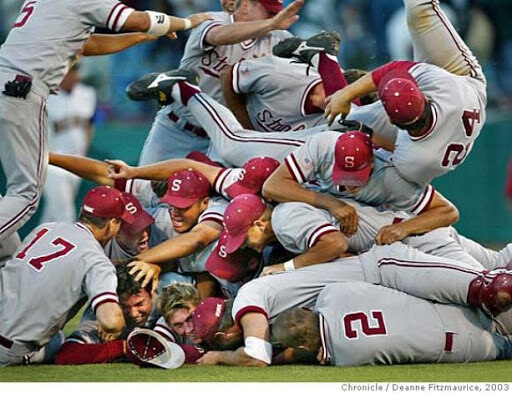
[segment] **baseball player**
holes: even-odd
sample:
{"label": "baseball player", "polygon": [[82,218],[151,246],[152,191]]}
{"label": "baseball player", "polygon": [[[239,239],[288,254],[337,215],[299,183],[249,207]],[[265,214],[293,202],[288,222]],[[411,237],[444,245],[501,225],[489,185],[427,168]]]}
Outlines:
{"label": "baseball player", "polygon": [[409,363],[447,363],[485,361],[512,358],[512,338],[499,334],[492,326],[492,320],[481,311],[459,306],[434,303],[387,288],[363,283],[344,283],[330,285],[324,288],[319,295],[313,310],[298,308],[291,309],[278,316],[272,326],[272,336],[285,346],[293,348],[295,357],[338,366],[352,366]]}
{"label": "baseball player", "polygon": [[[61,83],[59,95],[51,95],[48,100],[49,145],[51,150],[60,153],[85,156],[89,147],[93,132],[93,118],[96,108],[96,93],[94,89],[81,83],[78,65],[75,65],[67,74]],[[55,221],[70,222],[76,221],[75,200],[79,185],[79,178],[59,168],[50,165],[45,186],[43,190],[44,203],[40,223]]]}
{"label": "baseball player", "polygon": [[[193,27],[210,17],[204,14],[193,15],[188,19],[177,18],[151,11],[143,12],[137,11],[115,0],[88,0],[81,2],[72,2],[61,0],[26,0],[22,6],[19,16],[0,50],[0,132],[3,140],[0,146],[0,155],[7,180],[7,193],[0,203],[0,243],[5,240],[27,221],[37,208],[45,178],[48,159],[46,101],[48,94],[56,91],[67,70],[80,54],[89,55],[81,50],[90,37],[94,26],[106,27],[117,32],[122,29],[143,32],[158,36]],[[115,40],[95,37],[94,54],[106,54],[120,50]],[[96,45],[102,40],[106,45]],[[132,43],[137,41],[128,39]]]}
{"label": "baseball player", "polygon": [[351,207],[331,196],[302,188],[301,184],[313,179],[319,179],[330,194],[334,196],[348,197],[373,206],[382,206],[392,210],[409,212],[418,217],[383,228],[377,237],[379,243],[387,244],[401,240],[407,236],[426,232],[433,229],[450,225],[458,220],[458,213],[456,208],[430,185],[424,186],[404,180],[394,166],[387,152],[377,150],[373,153],[370,136],[361,132],[353,131],[342,134],[330,131],[310,137],[304,145],[290,154],[280,168],[271,175],[264,185],[263,194],[267,199],[280,202],[295,201],[307,203],[329,211],[343,222],[343,232],[352,235],[357,227],[357,216]]}
{"label": "baseball player", "polygon": [[[330,284],[351,282],[356,281],[382,285],[402,291],[414,296],[442,303],[451,303],[476,307],[481,307],[488,313],[495,315],[510,308],[510,297],[505,293],[511,290],[510,272],[502,270],[491,272],[474,270],[457,261],[427,255],[401,243],[395,243],[389,246],[374,246],[370,251],[355,257],[345,258],[326,264],[321,264],[292,271],[263,277],[249,282],[241,288],[234,302],[232,312],[233,320],[243,329],[245,345],[235,351],[223,352],[211,351],[198,361],[203,364],[256,365],[261,366],[271,364],[272,354],[268,327],[280,313],[294,307],[313,307],[319,294],[324,287]],[[210,329],[217,329],[218,318],[204,318]]]}
{"label": "baseball player", "polygon": [[[425,2],[417,0],[404,0],[409,30],[413,41],[415,61],[398,61],[389,63],[375,70],[355,83],[337,92],[329,100],[325,111],[331,123],[338,114],[345,116],[350,112],[350,101],[369,92],[378,90],[381,102],[363,110],[372,111],[377,123],[386,122],[396,127],[390,142],[394,142],[393,161],[401,175],[408,180],[423,185],[460,165],[468,155],[485,122],[486,112],[486,81],[480,66],[470,50],[462,40],[440,7],[438,0]],[[352,118],[364,121],[355,110]],[[390,139],[390,132],[382,136]],[[378,134],[379,127],[373,127]]]}
{"label": "baseball player", "polygon": [[120,191],[107,187],[98,187],[93,189],[85,196],[78,222],[74,224],[64,223],[48,223],[37,227],[29,234],[13,256],[0,271],[0,366],[50,361],[56,348],[45,348],[52,338],[78,311],[88,298],[91,303],[92,308],[102,329],[112,340],[123,330],[125,323],[116,292],[117,281],[114,267],[104,253],[103,248],[110,239],[116,235],[123,220],[132,224],[134,219]]}
{"label": "baseball player", "polygon": [[[283,10],[283,3],[277,0],[239,0],[235,5],[235,10],[233,14],[225,12],[211,13],[213,20],[192,31],[186,45],[180,65],[182,69],[192,70],[199,75],[201,87],[216,100],[223,102],[220,81],[220,73],[222,69],[243,59],[270,55],[272,47],[280,40],[292,36],[285,30],[299,18],[295,15],[303,4],[304,0],[296,0]],[[157,113],[140,156],[139,164],[143,165],[172,158],[183,158],[191,151],[207,152],[210,142],[206,133],[186,108],[175,102]]]}
{"label": "baseball player", "polygon": [[[116,266],[118,282],[117,292],[127,325],[119,337],[112,341],[105,341],[105,335],[99,327],[98,322],[93,315],[84,314],[80,326],[68,337],[55,356],[55,364],[65,365],[78,364],[107,363],[126,357],[130,358],[126,340],[131,331],[138,328],[152,328],[157,329],[156,321],[151,316],[155,314],[155,301],[150,288],[143,288],[129,273],[125,264]],[[186,345],[184,347],[189,363],[195,361],[204,351],[199,352],[197,347]],[[197,356],[191,355],[197,350]]]}

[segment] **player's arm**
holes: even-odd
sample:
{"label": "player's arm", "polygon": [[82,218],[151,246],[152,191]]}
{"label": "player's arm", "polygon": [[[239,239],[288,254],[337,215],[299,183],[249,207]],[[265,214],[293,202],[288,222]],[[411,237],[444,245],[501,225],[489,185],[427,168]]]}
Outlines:
{"label": "player's arm", "polygon": [[133,11],[128,17],[122,27],[123,30],[128,31],[134,31],[146,33],[157,36],[163,36],[175,32],[194,28],[204,21],[212,19],[210,15],[203,13],[193,14],[186,18],[180,18],[153,11]]}
{"label": "player's arm", "polygon": [[348,85],[331,96],[326,99],[327,105],[325,109],[325,116],[328,117],[328,123],[332,124],[336,116],[341,113],[345,117],[350,111],[350,105],[352,101],[356,99],[376,91],[377,87],[384,76],[393,70],[402,69],[407,70],[417,63],[409,61],[393,61],[382,66],[365,75],[356,81]]}
{"label": "player's arm", "polygon": [[116,340],[108,342],[91,344],[87,343],[84,344],[75,342],[65,342],[60,348],[55,357],[54,364],[65,365],[92,364],[103,363],[109,363],[125,356],[126,352],[126,342],[123,340]]}
{"label": "player's arm", "polygon": [[377,244],[390,244],[396,241],[399,241],[410,235],[419,235],[441,227],[446,227],[453,224],[459,220],[459,213],[456,207],[439,193],[435,191],[431,202],[422,212],[412,219],[406,220],[396,224],[382,227],[376,237]]}
{"label": "player's arm", "polygon": [[155,40],[160,37],[144,33],[125,33],[123,34],[92,34],[91,36],[82,49],[82,54],[85,56],[95,56],[116,53],[142,43]]}
{"label": "player's arm", "polygon": [[238,22],[226,25],[213,27],[209,30],[204,39],[205,43],[214,46],[237,44],[246,40],[264,36],[274,30],[287,30],[298,18],[297,13],[304,3],[304,0],[296,0],[273,17],[268,19],[248,22]]}
{"label": "player's arm", "polygon": [[268,321],[264,314],[253,312],[248,312],[242,316],[239,322],[244,332],[245,345],[234,351],[210,351],[198,360],[197,364],[210,365],[226,365],[256,367],[266,367],[271,363],[272,355],[272,348],[270,342],[270,337]]}
{"label": "player's arm", "polygon": [[98,184],[113,187],[114,185],[114,181],[108,177],[108,164],[100,161],[85,157],[54,153],[50,153],[49,164],[62,168],[84,179],[92,181]]}
{"label": "player's arm", "polygon": [[225,101],[227,106],[235,116],[240,123],[244,129],[248,129],[252,130],[254,128],[249,118],[249,115],[246,107],[245,96],[242,94],[238,94],[234,91],[232,86],[233,82],[232,74],[233,70],[233,66],[229,66],[221,72],[221,82],[223,94]]}
{"label": "player's arm", "polygon": [[357,228],[357,212],[353,207],[335,198],[334,196],[305,189],[299,184],[291,173],[286,164],[282,164],[265,182],[262,189],[262,194],[266,200],[277,202],[303,202],[321,209],[328,210],[341,221],[340,227],[343,233],[348,234],[352,234],[356,232]]}
{"label": "player's arm", "polygon": [[96,317],[99,324],[99,328],[108,334],[108,338],[114,339],[118,337],[121,333],[125,326],[125,322],[123,314],[119,304],[112,302],[108,302],[99,305],[96,309]]}
{"label": "player's arm", "polygon": [[157,180],[166,181],[173,173],[186,169],[192,169],[196,170],[206,177],[210,184],[213,184],[219,173],[223,169],[197,161],[188,159],[171,159],[165,161],[159,162],[149,165],[138,167],[132,167],[120,160],[106,160],[108,167],[108,177],[112,180],[128,179],[137,178],[151,180]]}

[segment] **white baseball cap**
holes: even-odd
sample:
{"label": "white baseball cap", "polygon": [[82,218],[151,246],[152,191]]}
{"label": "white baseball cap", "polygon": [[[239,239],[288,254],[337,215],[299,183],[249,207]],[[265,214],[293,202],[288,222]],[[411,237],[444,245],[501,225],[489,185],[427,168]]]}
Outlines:
{"label": "white baseball cap", "polygon": [[142,328],[133,330],[127,338],[127,348],[142,364],[155,366],[166,369],[175,369],[181,367],[185,361],[185,351],[177,344],[169,341],[157,333],[149,329]]}

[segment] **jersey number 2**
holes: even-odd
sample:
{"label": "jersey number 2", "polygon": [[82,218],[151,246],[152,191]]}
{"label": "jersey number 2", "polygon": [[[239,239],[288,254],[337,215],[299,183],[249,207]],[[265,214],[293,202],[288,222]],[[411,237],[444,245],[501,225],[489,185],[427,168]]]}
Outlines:
{"label": "jersey number 2", "polygon": [[[465,146],[461,144],[457,143],[453,143],[448,146],[446,150],[441,164],[443,167],[447,167],[451,165],[456,166],[464,160],[472,145],[472,141]],[[462,120],[463,125],[466,136],[470,138],[473,133],[474,129],[476,123],[480,123],[480,112],[476,109],[472,111],[466,110],[463,111]],[[451,155],[454,155],[453,159],[452,159]]]}
{"label": "jersey number 2", "polygon": [[359,332],[356,327],[357,326],[356,322],[359,322],[363,336],[387,335],[387,329],[385,324],[383,312],[381,311],[371,311],[371,318],[373,318],[371,324],[374,326],[370,326],[370,316],[364,312],[348,313],[343,316],[344,333],[346,338],[351,339],[359,339]]}
{"label": "jersey number 2", "polygon": [[34,6],[37,1],[30,1],[24,5],[20,12],[20,15],[12,27],[17,28],[24,26],[27,22],[33,13],[34,11]]}
{"label": "jersey number 2", "polygon": [[[41,271],[44,267],[43,265],[55,259],[65,255],[72,251],[76,246],[68,241],[61,237],[57,237],[51,241],[51,244],[55,246],[58,250],[50,254],[37,256],[33,256],[28,262],[29,265],[33,267],[37,272]],[[50,230],[46,228],[43,228],[39,231],[38,231],[33,240],[20,252],[16,256],[17,259],[24,259],[27,255],[32,247],[44,237]]]}

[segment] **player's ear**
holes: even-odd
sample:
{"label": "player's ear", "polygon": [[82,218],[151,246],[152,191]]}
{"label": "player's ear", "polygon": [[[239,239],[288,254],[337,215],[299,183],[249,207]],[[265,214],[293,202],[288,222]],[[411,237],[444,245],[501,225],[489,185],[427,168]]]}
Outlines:
{"label": "player's ear", "polygon": [[203,210],[207,208],[209,204],[210,199],[208,198],[210,197],[206,197],[201,200],[200,205],[202,209]]}

